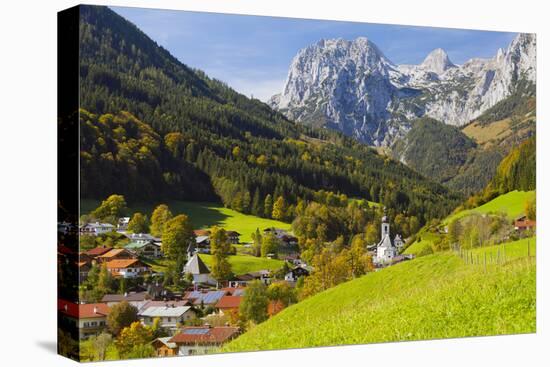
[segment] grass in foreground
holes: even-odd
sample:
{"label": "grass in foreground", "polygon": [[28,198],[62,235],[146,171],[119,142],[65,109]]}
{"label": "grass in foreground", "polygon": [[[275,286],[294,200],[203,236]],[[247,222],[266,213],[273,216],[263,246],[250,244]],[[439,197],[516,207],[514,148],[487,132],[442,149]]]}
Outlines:
{"label": "grass in foreground", "polygon": [[[220,204],[203,202],[171,201],[166,203],[174,215],[185,214],[189,216],[195,229],[206,229],[216,225],[228,230],[234,230],[242,234],[240,238],[241,242],[252,242],[251,234],[258,228],[262,230],[269,227],[273,227],[290,230],[290,224],[270,219],[263,218],[245,214],[224,207]],[[134,204],[129,207],[131,213],[140,212],[147,214],[149,217],[156,206],[155,204]],[[88,213],[94,210],[101,202],[94,200],[81,200],[81,213]]]}
{"label": "grass in foreground", "polygon": [[487,267],[467,265],[457,256],[451,253],[438,253],[396,265],[343,284],[316,295],[284,310],[279,314],[244,334],[224,347],[222,351],[231,352],[381,342],[536,332],[536,312],[535,261],[522,258],[511,261],[504,265],[495,265]]}
{"label": "grass in foreground", "polygon": [[[284,261],[275,259],[264,258],[247,255],[235,255],[233,256],[229,256],[228,260],[232,268],[232,272],[237,275],[245,274],[251,272],[262,270],[278,270],[284,265]],[[210,269],[212,262],[212,255],[204,254],[200,254],[199,256]]]}

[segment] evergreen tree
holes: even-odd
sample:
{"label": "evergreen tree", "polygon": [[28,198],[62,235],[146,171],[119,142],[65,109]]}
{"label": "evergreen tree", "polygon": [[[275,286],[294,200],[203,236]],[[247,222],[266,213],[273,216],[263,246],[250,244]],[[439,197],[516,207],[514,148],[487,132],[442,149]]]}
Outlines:
{"label": "evergreen tree", "polygon": [[255,191],[251,206],[251,212],[252,214],[257,216],[261,216],[263,212],[260,200],[260,193],[258,188],[256,188]]}
{"label": "evergreen tree", "polygon": [[271,194],[269,194],[265,197],[264,204],[264,216],[268,218],[270,218],[273,210],[273,202]]}

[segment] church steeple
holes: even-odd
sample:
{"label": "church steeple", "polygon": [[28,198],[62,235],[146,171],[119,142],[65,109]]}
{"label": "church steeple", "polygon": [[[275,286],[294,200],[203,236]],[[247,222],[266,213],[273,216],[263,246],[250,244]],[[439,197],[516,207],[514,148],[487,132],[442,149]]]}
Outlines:
{"label": "church steeple", "polygon": [[388,219],[386,215],[386,207],[384,207],[384,214],[381,220],[381,240],[383,240],[385,236],[390,236],[390,228]]}

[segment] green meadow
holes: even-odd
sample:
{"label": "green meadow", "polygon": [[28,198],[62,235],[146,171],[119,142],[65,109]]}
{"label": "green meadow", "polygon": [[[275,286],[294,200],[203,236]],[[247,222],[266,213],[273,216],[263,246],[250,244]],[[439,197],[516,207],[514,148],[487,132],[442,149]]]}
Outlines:
{"label": "green meadow", "polygon": [[[195,229],[206,229],[216,225],[228,230],[234,230],[238,232],[242,235],[240,238],[241,242],[252,242],[251,234],[258,228],[262,230],[269,227],[273,227],[290,230],[290,224],[270,219],[258,217],[241,213],[231,209],[223,207],[223,205],[215,203],[179,201],[170,201],[166,203],[174,215],[185,214],[189,216]],[[157,204],[149,204],[137,203],[129,206],[130,213],[141,212],[150,216]],[[92,212],[101,202],[94,200],[81,200],[81,214]]]}
{"label": "green meadow", "polygon": [[536,277],[535,260],[519,257],[504,264],[485,267],[467,264],[457,255],[447,252],[426,256],[392,266],[345,283],[318,294],[286,309],[265,322],[255,327],[224,347],[223,351],[230,352],[384,342],[520,333],[531,333],[536,331]]}
{"label": "green meadow", "polygon": [[[233,273],[237,275],[253,272],[261,270],[278,270],[284,265],[284,261],[280,260],[252,256],[250,255],[235,255],[227,257],[231,267]],[[200,257],[208,267],[211,267],[212,261],[212,255],[204,254],[199,254]]]}
{"label": "green meadow", "polygon": [[470,214],[475,213],[485,214],[490,213],[505,213],[511,220],[523,214],[525,209],[525,203],[534,199],[535,197],[535,191],[519,191],[515,190],[499,196],[492,200],[478,207],[472,209],[460,211],[460,212],[453,214],[446,218],[443,223],[446,224],[455,219],[461,218]]}

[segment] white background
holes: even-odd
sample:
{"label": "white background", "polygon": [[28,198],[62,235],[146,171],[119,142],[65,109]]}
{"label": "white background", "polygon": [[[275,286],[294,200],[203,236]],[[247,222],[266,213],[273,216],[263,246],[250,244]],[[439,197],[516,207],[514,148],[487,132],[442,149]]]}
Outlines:
{"label": "white background", "polygon": [[[1,93],[0,112],[0,230],[0,361],[3,366],[23,365],[32,366],[67,366],[75,363],[55,355],[56,324],[56,225],[56,12],[76,4],[72,1],[51,0],[40,1],[6,0],[1,3],[0,20],[0,89]],[[266,366],[299,365],[339,366],[346,365],[456,366],[471,365],[533,366],[550,365],[550,324],[547,286],[549,273],[544,266],[550,256],[545,249],[549,222],[543,214],[549,212],[548,169],[550,147],[544,145],[548,139],[548,66],[549,12],[540,0],[490,1],[473,0],[447,1],[394,0],[362,1],[341,0],[325,1],[274,0],[266,1],[226,0],[159,1],[97,1],[96,4],[135,6],[310,18],[526,32],[536,32],[538,40],[538,221],[538,307],[537,334],[341,347],[153,360],[110,362],[111,365],[128,366],[226,366]]]}

